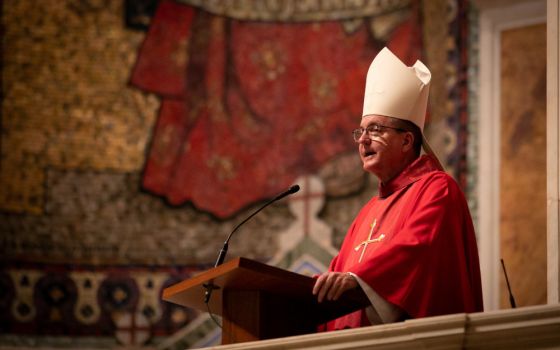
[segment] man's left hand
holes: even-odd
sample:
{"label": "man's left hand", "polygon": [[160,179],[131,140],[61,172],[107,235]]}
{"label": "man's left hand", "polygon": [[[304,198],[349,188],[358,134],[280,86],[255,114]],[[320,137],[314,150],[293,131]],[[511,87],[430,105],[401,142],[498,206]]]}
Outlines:
{"label": "man's left hand", "polygon": [[326,299],[327,300],[336,300],[346,291],[357,287],[358,284],[355,278],[351,275],[347,273],[335,272],[327,272],[320,275],[316,281],[313,290],[313,295],[317,295],[319,303]]}

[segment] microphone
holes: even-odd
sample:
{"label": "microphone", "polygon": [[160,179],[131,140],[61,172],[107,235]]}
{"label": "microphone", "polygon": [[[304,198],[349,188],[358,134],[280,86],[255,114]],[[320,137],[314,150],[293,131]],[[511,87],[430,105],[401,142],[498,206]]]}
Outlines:
{"label": "microphone", "polygon": [[[215,263],[214,268],[222,264],[224,260],[228,250],[229,246],[229,242],[233,234],[246,222],[262,210],[271,204],[287,196],[299,191],[300,187],[298,184],[292,186],[287,190],[283,192],[267,202],[244,220],[237,225],[227,237]],[[206,289],[204,302],[208,303],[209,300],[212,293],[212,290],[216,288],[211,281],[209,284],[205,284]]]}
{"label": "microphone", "polygon": [[516,308],[516,303],[513,295],[512,292],[509,281],[505,266],[504,261],[503,259],[500,259],[504,274],[508,290],[510,304],[512,308]]}

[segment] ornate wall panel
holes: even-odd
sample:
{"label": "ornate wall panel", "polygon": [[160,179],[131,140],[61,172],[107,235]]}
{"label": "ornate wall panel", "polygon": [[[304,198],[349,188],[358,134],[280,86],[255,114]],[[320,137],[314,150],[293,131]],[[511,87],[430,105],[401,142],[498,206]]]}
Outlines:
{"label": "ornate wall panel", "polygon": [[[507,264],[509,279],[518,304],[522,306],[546,304],[546,132],[546,24],[540,24],[502,31],[501,62],[501,113],[500,218],[500,248],[501,256]],[[510,307],[505,278],[500,278],[500,307],[505,308]]]}

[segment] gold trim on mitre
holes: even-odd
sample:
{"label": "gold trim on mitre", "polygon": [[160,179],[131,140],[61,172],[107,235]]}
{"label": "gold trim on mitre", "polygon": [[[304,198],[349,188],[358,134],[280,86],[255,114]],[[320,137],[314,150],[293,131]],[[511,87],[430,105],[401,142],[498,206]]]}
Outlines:
{"label": "gold trim on mitre", "polygon": [[424,136],[424,128],[431,76],[430,70],[419,60],[411,67],[407,66],[385,46],[377,55],[372,62],[367,73],[363,111],[362,116],[373,115],[381,115],[410,121],[419,127],[423,135],[423,146],[426,153],[434,157],[443,171],[441,164]]}

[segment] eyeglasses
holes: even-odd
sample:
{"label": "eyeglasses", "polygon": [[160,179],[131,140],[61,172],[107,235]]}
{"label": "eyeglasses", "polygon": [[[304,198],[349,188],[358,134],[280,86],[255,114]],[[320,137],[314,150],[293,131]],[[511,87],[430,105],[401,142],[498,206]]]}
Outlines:
{"label": "eyeglasses", "polygon": [[352,131],[353,138],[355,142],[359,142],[360,139],[365,131],[370,138],[378,134],[382,133],[384,129],[390,129],[395,130],[399,132],[406,132],[406,130],[398,128],[391,127],[374,123],[367,126],[365,129],[360,127]]}

